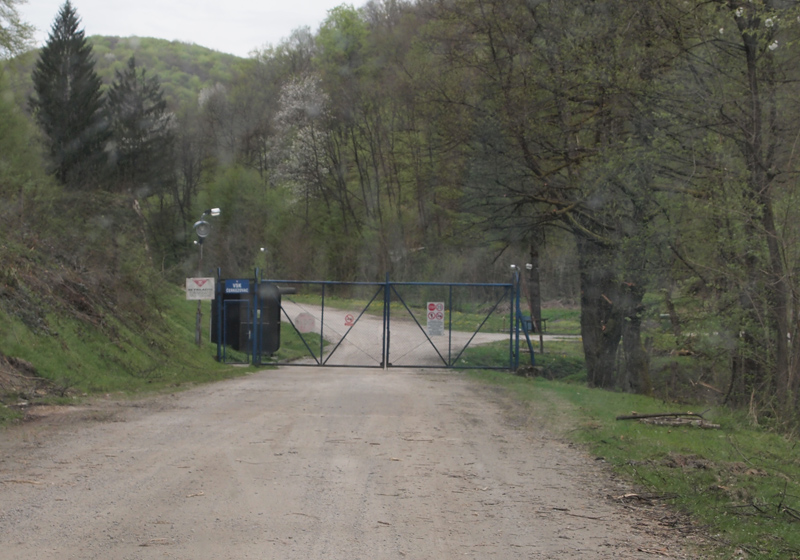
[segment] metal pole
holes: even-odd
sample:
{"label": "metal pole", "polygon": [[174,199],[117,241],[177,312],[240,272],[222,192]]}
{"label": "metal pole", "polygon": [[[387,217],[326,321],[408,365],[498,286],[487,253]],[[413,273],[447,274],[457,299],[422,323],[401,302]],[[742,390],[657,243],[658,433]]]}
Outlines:
{"label": "metal pole", "polygon": [[515,307],[516,309],[514,326],[515,332],[515,347],[514,370],[519,369],[519,351],[520,335],[519,331],[521,321],[520,310],[520,275],[518,269],[515,268],[514,274],[515,294]]}
{"label": "metal pole", "polygon": [[384,371],[388,371],[389,363],[389,350],[390,322],[391,318],[390,313],[390,304],[391,300],[390,293],[390,276],[387,271],[383,290],[384,288],[384,309],[383,313],[384,325],[382,345],[382,366]]}
{"label": "metal pole", "polygon": [[223,361],[222,354],[222,335],[223,331],[222,326],[224,320],[223,313],[223,307],[222,286],[220,285],[221,279],[221,268],[217,268],[217,277],[215,291],[215,296],[217,308],[217,361],[219,362]]}
{"label": "metal pole", "polygon": [[[195,342],[198,347],[202,346],[201,326],[202,324],[202,299],[197,301],[196,325]],[[203,246],[202,238],[199,242],[199,253],[198,276],[202,277]]]}

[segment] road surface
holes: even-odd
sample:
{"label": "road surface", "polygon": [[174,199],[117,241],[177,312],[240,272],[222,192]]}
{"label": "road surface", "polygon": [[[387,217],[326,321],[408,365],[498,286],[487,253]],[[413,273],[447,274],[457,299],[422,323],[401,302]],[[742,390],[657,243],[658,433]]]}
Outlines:
{"label": "road surface", "polygon": [[532,559],[643,559],[688,558],[677,531],[666,526],[667,510],[633,507],[615,499],[632,490],[609,478],[601,462],[545,432],[536,411],[513,404],[500,393],[455,373],[414,369],[356,370],[303,367],[263,371],[178,393],[134,402],[106,400],[79,408],[32,410],[42,418],[0,432],[0,559],[185,559],[367,560]]}

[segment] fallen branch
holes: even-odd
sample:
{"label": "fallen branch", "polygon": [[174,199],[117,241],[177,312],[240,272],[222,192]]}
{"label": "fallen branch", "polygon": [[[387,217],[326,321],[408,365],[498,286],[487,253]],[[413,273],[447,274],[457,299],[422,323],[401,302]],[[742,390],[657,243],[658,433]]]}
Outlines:
{"label": "fallen branch", "polygon": [[690,426],[698,427],[706,429],[721,429],[720,425],[709,422],[701,418],[694,418],[663,417],[659,418],[644,418],[639,421],[643,423],[656,425],[673,427]]}
{"label": "fallen branch", "polygon": [[155,538],[143,543],[139,544],[140,547],[145,547],[161,545],[169,545],[174,544],[169,539],[165,538]]}
{"label": "fallen branch", "polygon": [[702,414],[687,412],[673,412],[669,413],[637,414],[616,416],[616,420],[636,420],[657,425],[673,426],[673,427],[689,425],[710,429],[719,429],[720,425],[711,423],[705,420]]}
{"label": "fallen branch", "polygon": [[674,413],[666,413],[644,414],[621,415],[616,417],[616,420],[625,420],[638,419],[649,418],[672,417],[694,417],[703,418],[702,414],[693,413],[689,412],[684,413],[682,412],[676,412]]}
{"label": "fallen branch", "polygon": [[800,511],[794,509],[787,506],[785,506],[781,509],[782,513],[783,513],[795,519],[796,520],[800,521]]}

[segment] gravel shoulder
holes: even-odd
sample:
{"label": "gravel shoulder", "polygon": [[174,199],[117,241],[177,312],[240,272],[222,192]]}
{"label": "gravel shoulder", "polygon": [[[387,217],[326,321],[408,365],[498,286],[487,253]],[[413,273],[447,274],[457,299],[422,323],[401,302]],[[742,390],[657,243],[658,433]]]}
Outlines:
{"label": "gravel shoulder", "polygon": [[105,401],[61,411],[52,408],[43,418],[0,432],[0,559],[245,559],[416,559],[495,558],[510,559],[691,558],[680,533],[670,526],[675,517],[661,507],[635,507],[616,498],[632,490],[609,477],[602,463],[546,432],[533,410],[519,410],[501,394],[455,373],[405,369],[355,370],[298,367],[264,371],[179,393],[133,402]]}

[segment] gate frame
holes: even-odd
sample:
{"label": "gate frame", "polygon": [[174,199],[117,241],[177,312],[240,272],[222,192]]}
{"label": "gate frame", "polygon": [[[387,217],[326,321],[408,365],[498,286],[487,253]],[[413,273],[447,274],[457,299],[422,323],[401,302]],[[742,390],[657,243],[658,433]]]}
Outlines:
{"label": "gate frame", "polygon": [[[514,268],[511,283],[458,283],[436,282],[392,282],[387,274],[385,282],[353,282],[261,279],[259,268],[255,268],[252,299],[248,303],[248,317],[250,324],[251,352],[246,351],[253,365],[301,365],[294,362],[263,362],[261,347],[262,320],[258,286],[263,283],[305,285],[317,285],[322,287],[320,306],[320,340],[319,356],[315,355],[314,351],[299,331],[291,318],[281,304],[281,312],[289,324],[300,336],[316,366],[364,368],[378,368],[401,367],[425,369],[476,369],[475,366],[460,366],[456,364],[490,316],[507,297],[510,301],[509,342],[509,361],[506,367],[487,366],[478,368],[516,371],[520,363],[520,334],[524,334],[531,356],[531,365],[535,364],[535,356],[527,328],[522,318],[521,305],[521,286],[519,270]],[[381,362],[377,365],[350,365],[328,364],[330,359],[353,328],[383,290],[383,325],[381,335]],[[448,288],[448,307],[451,311],[448,320],[448,354],[446,359],[438,350],[425,329],[413,314],[397,290],[396,286],[436,286]],[[391,315],[392,291],[403,305],[442,361],[444,365],[394,365],[389,362],[391,355]],[[378,289],[328,355],[323,359],[325,342],[324,333],[325,291],[328,285],[355,286],[372,286]],[[498,300],[454,359],[452,355],[452,308],[454,287],[479,287],[502,288],[506,291]],[[227,357],[225,351],[227,335],[223,316],[225,312],[222,297],[211,303],[218,306],[217,361],[225,361]],[[217,291],[222,283],[221,272],[218,268]]]}
{"label": "gate frame", "polygon": [[[486,366],[479,369],[517,369],[519,349],[517,344],[516,351],[513,343],[515,318],[519,314],[514,311],[519,308],[519,286],[514,284],[486,283],[455,283],[433,282],[390,282],[387,277],[386,285],[387,295],[385,305],[384,334],[386,350],[384,355],[385,367],[401,367],[425,369],[475,369],[475,366],[459,366],[455,364],[460,358],[491,315],[507,296],[511,299],[509,328],[509,367]],[[420,330],[434,349],[444,365],[402,365],[394,366],[387,361],[391,356],[390,350],[391,334],[391,315],[390,311],[391,297],[391,292],[394,292]],[[431,286],[448,287],[448,307],[450,311],[448,319],[448,359],[441,355],[425,329],[413,314],[408,306],[397,291],[395,286]],[[492,308],[455,358],[452,358],[452,305],[453,287],[482,287],[503,288],[509,292],[503,295]]]}
{"label": "gate frame", "polygon": [[[313,350],[299,331],[291,318],[281,304],[281,310],[287,321],[298,334],[314,360],[316,366],[364,368],[374,369],[378,367],[385,369],[386,345],[385,331],[382,335],[382,348],[381,352],[382,360],[378,366],[372,365],[329,365],[328,361],[363,315],[376,299],[381,290],[386,291],[386,283],[376,282],[312,281],[285,280],[263,280],[264,283],[306,285],[317,285],[322,286],[322,290],[320,306],[320,341],[319,356],[315,355]],[[378,287],[376,293],[358,315],[353,324],[336,344],[326,358],[322,360],[325,342],[324,335],[324,322],[326,286],[332,285],[351,286],[369,286]],[[265,365],[302,365],[292,362],[273,362]],[[385,330],[387,309],[384,295],[383,321]]]}
{"label": "gate frame", "polygon": [[[290,316],[281,304],[281,312],[288,323],[300,336],[316,366],[364,368],[374,369],[379,368],[402,367],[426,369],[476,369],[475,366],[460,366],[456,364],[475,337],[491,315],[506,298],[510,299],[509,344],[509,356],[508,365],[500,367],[486,366],[478,369],[495,369],[515,371],[519,367],[520,359],[520,330],[524,335],[531,353],[531,365],[535,362],[534,354],[526,326],[522,320],[522,314],[520,306],[520,279],[518,270],[512,276],[512,282],[508,283],[411,282],[392,282],[387,274],[385,282],[348,282],[317,280],[262,280],[258,269],[254,269],[256,280],[252,318],[253,346],[253,365],[302,365],[295,362],[263,362],[260,347],[260,331],[263,327],[258,316],[258,287],[261,283],[307,285],[316,285],[322,287],[320,306],[320,341],[319,356],[315,355],[314,351],[299,331]],[[426,331],[413,314],[397,291],[395,286],[445,286],[449,288],[448,308],[451,312],[448,321],[448,359],[441,355]],[[443,365],[400,365],[394,366],[388,361],[391,356],[391,295],[393,291],[442,360]],[[383,289],[383,326],[381,334],[381,362],[377,365],[363,365],[329,364],[328,362],[355,325],[377,298]],[[454,287],[481,287],[502,288],[506,291],[483,320],[456,357],[452,358],[452,301]],[[323,360],[325,343],[324,332],[325,306],[325,292],[328,285],[349,286],[373,286],[378,288],[372,298],[361,311],[351,327],[342,336],[328,355]],[[221,352],[218,346],[218,357]]]}

